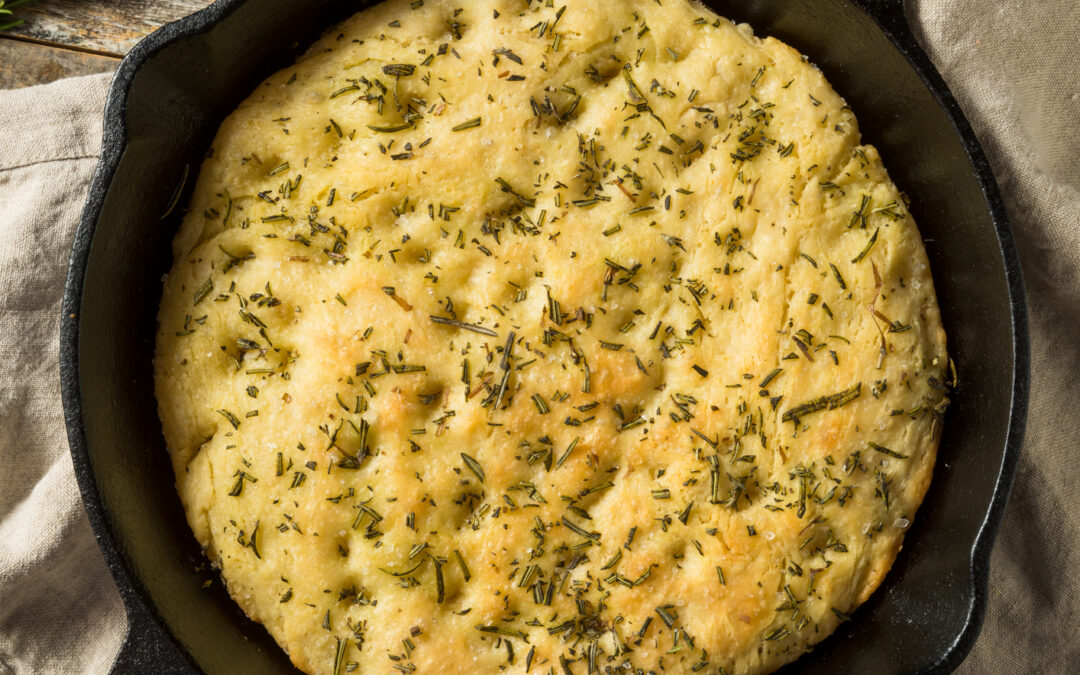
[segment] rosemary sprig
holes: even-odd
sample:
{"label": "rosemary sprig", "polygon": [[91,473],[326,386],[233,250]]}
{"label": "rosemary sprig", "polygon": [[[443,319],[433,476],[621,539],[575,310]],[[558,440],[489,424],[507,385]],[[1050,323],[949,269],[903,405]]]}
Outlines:
{"label": "rosemary sprig", "polygon": [[[29,4],[35,0],[0,0],[0,21],[5,16],[14,16],[13,10],[21,6]],[[4,31],[25,23],[25,19],[19,18],[13,20],[0,23],[0,31]]]}

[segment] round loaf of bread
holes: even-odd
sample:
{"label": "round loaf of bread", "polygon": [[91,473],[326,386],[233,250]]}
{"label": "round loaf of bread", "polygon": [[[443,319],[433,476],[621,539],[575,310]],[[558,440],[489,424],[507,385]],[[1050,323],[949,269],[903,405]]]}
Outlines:
{"label": "round loaf of bread", "polygon": [[548,3],[517,0],[389,0],[328,31],[295,65],[270,77],[224,122],[202,167],[176,242],[160,308],[155,369],[160,416],[189,524],[237,602],[309,673],[684,672],[757,673],[788,663],[825,638],[880,586],[931,479],[948,381],[945,339],[920,233],[874,148],[862,144],[854,115],[815,67],[794,50],[684,0]]}

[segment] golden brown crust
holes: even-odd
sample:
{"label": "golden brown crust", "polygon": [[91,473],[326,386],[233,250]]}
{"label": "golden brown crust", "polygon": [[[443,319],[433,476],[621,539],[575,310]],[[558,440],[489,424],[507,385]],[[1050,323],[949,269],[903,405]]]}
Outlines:
{"label": "golden brown crust", "polygon": [[763,672],[788,662],[825,637],[880,584],[930,483],[944,398],[945,340],[920,235],[873,147],[861,145],[854,116],[817,70],[792,49],[681,0],[567,4],[392,0],[330,30],[296,65],[269,78],[225,121],[202,168],[163,295],[155,367],[160,414],[189,521],[241,608],[262,623],[306,672],[398,672],[397,666],[428,672],[615,668]]}

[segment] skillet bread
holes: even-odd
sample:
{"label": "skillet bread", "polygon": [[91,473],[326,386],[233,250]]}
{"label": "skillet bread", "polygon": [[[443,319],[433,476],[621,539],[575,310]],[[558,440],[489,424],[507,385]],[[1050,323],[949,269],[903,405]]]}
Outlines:
{"label": "skillet bread", "polygon": [[916,225],[872,146],[862,145],[854,114],[801,54],[684,0],[632,0],[567,2],[390,0],[335,26],[294,65],[268,78],[223,124],[203,165],[174,247],[175,263],[163,287],[155,365],[159,409],[179,491],[192,529],[235,599],[308,673],[766,672],[792,661],[835,630],[882,582],[930,482],[944,408],[948,358],[927,259]]}

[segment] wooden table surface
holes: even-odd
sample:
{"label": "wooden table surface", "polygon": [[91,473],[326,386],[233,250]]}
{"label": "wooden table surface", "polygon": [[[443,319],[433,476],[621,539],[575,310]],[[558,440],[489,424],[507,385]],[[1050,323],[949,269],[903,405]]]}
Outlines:
{"label": "wooden table surface", "polygon": [[123,56],[142,38],[157,28],[211,4],[212,0],[38,0],[15,10],[15,18],[26,19],[23,24],[0,33],[0,89],[9,89],[45,83],[65,77],[113,71]]}

